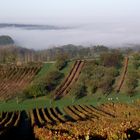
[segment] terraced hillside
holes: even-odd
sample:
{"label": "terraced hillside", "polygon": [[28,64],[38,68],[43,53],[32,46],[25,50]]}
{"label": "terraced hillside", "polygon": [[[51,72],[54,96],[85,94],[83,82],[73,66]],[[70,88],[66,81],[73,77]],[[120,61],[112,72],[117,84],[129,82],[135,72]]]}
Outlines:
{"label": "terraced hillside", "polygon": [[38,73],[41,68],[41,66],[39,65],[37,66],[20,67],[16,66],[4,67],[5,66],[1,67],[0,72],[0,100],[5,100],[15,97],[15,94],[16,96],[17,92],[21,92],[32,80],[34,76]]}

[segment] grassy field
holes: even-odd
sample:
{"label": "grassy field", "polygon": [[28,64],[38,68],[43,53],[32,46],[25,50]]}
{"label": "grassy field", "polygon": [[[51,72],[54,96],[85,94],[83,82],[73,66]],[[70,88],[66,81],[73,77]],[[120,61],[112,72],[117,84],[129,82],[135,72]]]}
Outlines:
{"label": "grassy field", "polygon": [[[44,76],[44,74],[46,74],[51,71],[56,70],[55,63],[45,63],[42,68],[40,72],[36,75],[35,79],[38,78],[40,78]],[[71,62],[68,62],[66,67],[60,71],[65,75],[67,75],[71,69],[71,68],[74,63],[74,61],[69,61]]]}
{"label": "grassy field", "polygon": [[23,101],[19,101],[19,103],[18,104],[16,100],[12,100],[5,102],[1,102],[0,105],[0,112],[2,111],[6,111],[23,110],[29,110],[34,108],[49,107],[59,106],[61,108],[68,105],[86,104],[91,104],[95,106],[109,102],[127,103],[130,104],[139,99],[140,99],[140,94],[136,94],[136,95],[131,97],[125,94],[121,94],[113,93],[107,96],[108,95],[99,94],[99,93],[97,94],[89,95],[79,99],[75,100],[75,97],[73,96],[68,96],[59,100],[55,101],[54,101],[47,96],[39,97],[35,99],[27,99]]}
{"label": "grassy field", "polygon": [[53,70],[55,68],[55,64],[53,63],[45,63],[42,68],[39,72],[34,78],[34,80],[40,79],[46,74]]}

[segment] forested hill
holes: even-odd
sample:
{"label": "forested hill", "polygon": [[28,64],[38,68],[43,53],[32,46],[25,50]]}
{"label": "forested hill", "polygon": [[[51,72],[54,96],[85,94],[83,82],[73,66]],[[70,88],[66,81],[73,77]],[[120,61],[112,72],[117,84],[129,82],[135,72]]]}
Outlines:
{"label": "forested hill", "polygon": [[0,45],[13,45],[14,44],[14,40],[9,36],[5,35],[1,35],[3,36],[0,36]]}

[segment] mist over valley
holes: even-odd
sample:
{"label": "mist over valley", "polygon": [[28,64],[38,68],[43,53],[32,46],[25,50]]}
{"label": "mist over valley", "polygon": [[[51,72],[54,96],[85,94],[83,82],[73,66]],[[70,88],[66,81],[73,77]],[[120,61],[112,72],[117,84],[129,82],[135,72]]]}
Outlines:
{"label": "mist over valley", "polygon": [[25,24],[11,23],[13,24],[7,23],[0,23],[0,35],[7,35],[11,36],[18,45],[21,46],[29,48],[40,49],[44,49],[67,44],[83,45],[87,46],[94,45],[105,45],[111,47],[119,47],[130,46],[127,44],[139,44],[140,42],[140,29],[138,28],[139,24],[138,22],[134,23],[124,22],[91,22],[93,23],[73,24],[58,25],[37,24]]}

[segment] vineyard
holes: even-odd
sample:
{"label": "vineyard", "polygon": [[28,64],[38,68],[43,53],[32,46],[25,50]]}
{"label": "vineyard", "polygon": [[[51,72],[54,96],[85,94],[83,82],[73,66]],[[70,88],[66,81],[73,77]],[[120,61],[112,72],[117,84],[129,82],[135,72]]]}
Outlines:
{"label": "vineyard", "polygon": [[[25,66],[0,66],[0,104],[2,107],[4,101],[10,102],[9,99],[15,98],[30,85],[35,80],[49,85],[48,87],[54,89],[49,93],[46,92],[44,96],[40,97],[34,96],[36,98],[27,99],[31,105],[29,108],[21,108],[24,102],[26,107],[27,105],[26,99],[22,102],[16,103],[16,107],[20,106],[19,108],[13,109],[15,111],[6,111],[1,108],[0,115],[0,139],[19,139],[24,140],[28,139],[49,140],[53,139],[64,140],[90,140],[95,139],[100,140],[135,140],[140,138],[140,112],[138,98],[139,100],[139,95],[134,96],[122,95],[122,87],[124,84],[135,82],[140,77],[133,75],[129,78],[131,70],[134,70],[133,64],[134,62],[133,58],[124,56],[120,63],[110,63],[110,58],[106,59],[109,61],[91,60],[77,60],[71,63],[68,68],[69,72],[67,72],[59,82],[55,81],[63,71],[63,70],[58,71],[58,70],[52,73],[47,72],[47,69],[52,72],[55,68],[55,64],[49,65],[48,69],[46,64],[44,70],[41,65]],[[138,82],[134,89],[138,89]],[[117,88],[112,85],[116,82]],[[43,86],[45,92],[47,87],[47,86]],[[139,73],[139,69],[136,69],[137,73]],[[51,76],[47,79],[47,75]],[[54,81],[50,81],[52,77]],[[118,77],[119,81],[115,81]],[[33,91],[37,89],[33,87]],[[83,93],[87,92],[83,97]],[[76,90],[75,86],[79,87]],[[39,77],[38,80],[34,78]],[[47,82],[42,80],[48,80]],[[78,98],[76,98],[78,93]]]}
{"label": "vineyard", "polygon": [[[44,127],[40,128],[39,125],[42,121],[40,120],[38,115],[33,115],[34,113],[31,114],[35,117],[31,120],[35,121],[36,116],[40,122],[38,125],[34,125],[34,132],[37,138],[46,140],[54,138],[59,139],[72,139],[77,140],[82,139],[80,140],[87,139],[107,139],[111,140],[118,139],[135,139],[140,138],[139,129],[139,118],[140,112],[138,108],[135,108],[131,106],[128,106],[124,104],[106,104],[96,108],[92,106],[79,105],[66,107],[64,110],[65,114],[68,118],[67,121],[63,122],[57,119],[61,117],[58,114],[55,118],[57,120],[55,124],[47,123]],[[53,112],[50,112],[49,115],[52,116]],[[64,116],[60,114],[63,118],[64,118]],[[132,115],[130,112],[132,112],[133,111]]]}
{"label": "vineyard", "polygon": [[[91,105],[79,105],[69,106],[62,108],[57,107],[47,108],[37,108],[25,113],[28,117],[30,126],[29,128],[31,133],[38,139],[49,140],[54,138],[59,139],[72,139],[77,140],[82,139],[80,140],[87,139],[112,139],[110,140],[119,139],[133,139],[140,138],[139,130],[140,114],[139,108],[137,106],[122,104],[117,104],[111,103],[107,104],[102,104],[101,106],[95,107]],[[0,118],[0,138],[6,138],[7,134],[11,134],[10,132],[11,130],[14,135],[13,139],[18,137],[18,128],[20,131],[24,123],[22,119],[23,117],[23,112],[15,111],[17,112],[2,112]]]}
{"label": "vineyard", "polygon": [[0,118],[0,135],[1,135],[7,132],[7,131],[11,131],[10,130],[15,128],[19,126],[21,114],[22,113],[18,111],[16,112],[2,112]]}
{"label": "vineyard", "polygon": [[68,93],[71,89],[71,87],[77,80],[79,76],[84,65],[85,61],[77,60],[74,64],[74,66],[72,68],[70,72],[64,81],[56,91],[55,96],[54,98],[57,99],[59,99],[67,94],[68,94]]}
{"label": "vineyard", "polygon": [[15,97],[19,91],[21,92],[28,84],[29,86],[29,84],[32,80],[34,76],[38,73],[41,67],[40,66],[36,66],[30,67],[31,66],[25,67],[24,66],[22,67],[15,66],[5,67],[3,66],[0,70],[0,100],[5,100]]}

